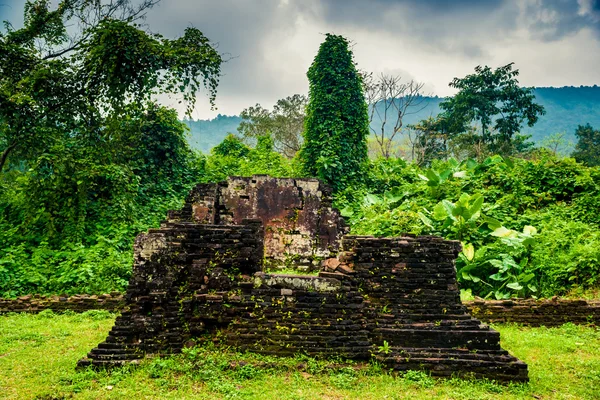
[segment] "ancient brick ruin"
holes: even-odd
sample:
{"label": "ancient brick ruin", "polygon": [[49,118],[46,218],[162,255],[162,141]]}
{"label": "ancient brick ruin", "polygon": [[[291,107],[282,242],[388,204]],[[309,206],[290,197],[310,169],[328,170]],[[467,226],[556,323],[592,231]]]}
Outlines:
{"label": "ancient brick ruin", "polygon": [[[191,192],[183,209],[170,214],[162,226],[136,238],[133,274],[126,295],[126,305],[105,341],[92,350],[78,365],[109,366],[135,362],[149,355],[177,353],[191,339],[220,332],[221,343],[245,350],[269,354],[289,355],[300,352],[313,356],[336,355],[358,360],[376,359],[397,371],[412,369],[429,371],[434,376],[474,376],[506,381],[527,381],[527,366],[500,348],[499,334],[468,314],[459,297],[454,262],[460,249],[459,243],[430,236],[383,238],[344,235],[346,228],[338,212],[332,208],[329,190],[316,180],[300,179],[279,179],[262,176],[234,178],[217,185],[199,185]],[[317,276],[264,273],[263,260],[269,264],[296,263],[305,268],[323,267]]]}

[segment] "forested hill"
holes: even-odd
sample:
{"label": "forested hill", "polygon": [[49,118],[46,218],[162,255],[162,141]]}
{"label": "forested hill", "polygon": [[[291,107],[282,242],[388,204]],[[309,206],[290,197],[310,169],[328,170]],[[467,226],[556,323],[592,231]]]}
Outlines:
{"label": "forested hill", "polygon": [[[533,128],[525,127],[522,133],[532,135],[532,139],[539,144],[547,136],[554,133],[566,132],[566,139],[575,142],[574,132],[577,126],[588,123],[596,128],[600,128],[600,87],[596,86],[590,87],[564,87],[558,88],[546,87],[536,88],[535,93],[537,101],[546,108],[546,115],[542,116]],[[235,116],[219,115],[211,120],[185,120],[191,132],[189,140],[192,147],[207,153],[213,147],[222,141],[228,132],[235,133],[242,118]],[[408,115],[403,123],[408,124],[415,123],[430,116],[435,116],[440,111],[439,104],[444,99],[439,97],[426,97],[421,110],[417,113]],[[378,121],[373,121],[373,126],[376,130]]]}
{"label": "forested hill", "polygon": [[229,116],[219,114],[217,117],[211,120],[192,120],[186,119],[184,122],[190,130],[189,142],[192,148],[200,150],[204,153],[208,153],[211,149],[223,141],[223,140],[228,133],[237,133],[237,128],[241,121],[240,116]]}

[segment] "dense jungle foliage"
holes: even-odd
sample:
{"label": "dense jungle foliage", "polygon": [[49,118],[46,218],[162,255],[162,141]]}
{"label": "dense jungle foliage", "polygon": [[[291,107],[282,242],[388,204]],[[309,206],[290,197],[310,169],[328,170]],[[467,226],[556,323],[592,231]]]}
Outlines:
{"label": "dense jungle foliage", "polygon": [[[0,35],[0,286],[0,297],[11,297],[31,293],[98,293],[125,289],[131,272],[134,236],[160,224],[168,209],[177,209],[195,182],[218,182],[231,175],[268,174],[279,177],[318,176],[335,188],[335,204],[349,221],[353,233],[392,237],[403,233],[440,235],[464,244],[457,263],[458,278],[464,293],[495,298],[549,296],[600,286],[600,169],[597,165],[600,132],[588,125],[579,127],[576,159],[560,157],[559,152],[513,146],[523,120],[542,112],[532,101],[530,90],[520,88],[511,67],[497,79],[493,92],[501,97],[487,98],[476,91],[454,105],[454,116],[461,126],[494,114],[507,87],[523,107],[512,110],[511,128],[486,133],[495,145],[501,138],[512,151],[501,156],[479,150],[477,161],[466,156],[457,161],[447,152],[430,152],[421,166],[396,157],[367,160],[368,108],[346,39],[328,34],[308,74],[311,86],[301,150],[293,158],[276,151],[277,144],[270,132],[254,135],[252,147],[230,134],[208,154],[192,151],[186,139],[186,123],[179,121],[175,111],[153,103],[153,93],[177,93],[193,107],[196,93],[203,86],[214,102],[222,58],[198,29],[188,28],[180,39],[170,40],[141,30],[135,22],[141,11],[126,1],[113,2],[115,9],[93,0],[64,0],[53,12],[46,0],[27,1],[25,28],[14,30],[9,24]],[[464,133],[444,130],[425,132],[437,148]],[[89,26],[79,38],[69,38],[67,27],[71,18],[85,20]],[[498,75],[487,67],[466,78],[481,85],[480,72]],[[463,141],[457,154],[471,154],[473,143]],[[474,144],[483,149],[486,130]],[[112,18],[118,8],[130,18]],[[157,0],[147,0],[141,6],[151,7]],[[105,15],[97,21],[86,19],[94,15]]]}
{"label": "dense jungle foliage", "polygon": [[[530,155],[529,159],[493,156],[481,161],[436,160],[430,168],[422,168],[399,159],[380,159],[369,161],[363,185],[350,187],[336,195],[336,205],[349,222],[353,233],[392,236],[404,233],[441,235],[462,242],[464,249],[457,262],[458,277],[462,288],[482,297],[505,298],[512,296],[550,296],[564,294],[570,290],[598,287],[600,278],[600,168],[585,166],[570,158],[559,158],[541,150]],[[54,177],[43,182],[35,170],[11,171],[11,179],[2,179],[0,234],[0,296],[12,296],[27,293],[96,293],[125,289],[132,263],[132,243],[136,234],[160,223],[169,208],[178,208],[193,182],[217,182],[231,175],[269,174],[280,177],[301,176],[297,160],[289,160],[273,150],[272,139],[262,137],[253,149],[230,135],[208,155],[190,152],[184,144],[181,127],[163,134],[181,138],[181,146],[171,148],[172,155],[181,160],[175,173],[156,172],[154,180],[140,175],[157,167],[153,158],[139,164],[138,175],[128,176],[95,163],[90,155],[76,165],[88,166],[70,180]],[[96,189],[104,179],[115,179],[114,189],[104,193],[105,198],[81,196],[76,180],[91,179]]]}

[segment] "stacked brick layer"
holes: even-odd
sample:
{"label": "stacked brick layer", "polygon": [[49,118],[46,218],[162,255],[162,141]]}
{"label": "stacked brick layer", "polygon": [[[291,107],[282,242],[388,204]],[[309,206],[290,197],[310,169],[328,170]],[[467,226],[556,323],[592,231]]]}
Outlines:
{"label": "stacked brick layer", "polygon": [[82,312],[92,310],[105,310],[114,312],[122,309],[125,305],[125,300],[123,295],[117,291],[112,293],[99,295],[49,296],[32,295],[22,296],[16,299],[8,299],[0,298],[0,314],[11,313],[36,313],[48,309],[57,312],[69,311],[78,312]]}
{"label": "stacked brick layer", "polygon": [[473,316],[491,323],[517,323],[532,326],[539,326],[554,327],[567,323],[600,325],[600,301],[570,300],[563,299],[541,300],[533,300],[472,301],[467,303],[467,307]]}
{"label": "stacked brick layer", "polygon": [[[548,300],[522,299],[504,300],[478,300],[468,301],[463,303],[470,315],[486,323],[515,323],[530,326],[537,326],[556,327],[566,323],[600,325],[600,300],[584,300],[558,299]],[[27,295],[14,299],[0,298],[0,314],[15,313],[37,313],[44,310],[82,312],[92,310],[104,310],[114,312],[120,312],[125,306],[125,296],[117,291],[109,294],[93,295],[84,294],[71,296],[63,295],[57,296]]]}
{"label": "stacked brick layer", "polygon": [[[190,223],[164,223],[160,229],[154,229],[138,237],[134,246],[135,260],[133,272],[125,298],[126,305],[106,339],[89,353],[87,358],[80,361],[79,365],[109,365],[122,364],[141,359],[146,354],[166,354],[178,352],[190,337],[203,332],[210,320],[190,312],[188,305],[200,298],[205,299],[215,292],[232,291],[238,287],[234,281],[254,272],[261,261],[263,252],[262,227],[257,221],[246,221],[244,226],[201,225]],[[227,314],[218,309],[222,315],[217,318],[227,320]]]}
{"label": "stacked brick layer", "polygon": [[370,304],[363,313],[369,322],[370,341],[379,348],[378,358],[386,364],[397,370],[426,369],[436,376],[451,376],[457,374],[466,374],[478,377],[490,377],[500,380],[527,380],[527,366],[500,348],[499,333],[471,317],[461,303],[457,285],[454,261],[460,249],[459,243],[432,237],[377,238],[347,236],[342,243],[343,252],[340,258],[353,267],[359,288]]}

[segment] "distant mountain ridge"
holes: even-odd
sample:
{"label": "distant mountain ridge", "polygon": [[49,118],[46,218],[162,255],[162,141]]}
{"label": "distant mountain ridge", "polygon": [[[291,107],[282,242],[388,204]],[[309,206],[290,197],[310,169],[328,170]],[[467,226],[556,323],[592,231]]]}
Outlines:
{"label": "distant mountain ridge", "polygon": [[[534,142],[539,145],[550,134],[561,132],[566,132],[565,139],[576,143],[574,133],[578,125],[591,124],[595,129],[600,129],[600,87],[595,86],[565,87],[539,87],[534,89],[537,102],[545,107],[547,113],[542,116],[534,127],[524,127],[521,133],[531,135]],[[239,116],[219,115],[211,120],[183,120],[190,129],[189,142],[192,148],[200,150],[205,153],[221,142],[228,133],[236,133],[241,120]],[[440,111],[439,105],[445,98],[435,97],[425,97],[426,106],[420,112],[406,116],[404,125],[412,124],[429,117],[437,115]],[[373,121],[373,127],[377,129],[378,121]]]}

